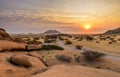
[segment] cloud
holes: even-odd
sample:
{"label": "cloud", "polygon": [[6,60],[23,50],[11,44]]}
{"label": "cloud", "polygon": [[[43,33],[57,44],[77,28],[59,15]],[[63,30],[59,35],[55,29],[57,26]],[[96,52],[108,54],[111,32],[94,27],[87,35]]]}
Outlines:
{"label": "cloud", "polygon": [[[0,11],[1,12],[0,15],[0,22],[5,22],[3,21],[10,22],[15,22],[20,21],[26,23],[33,23],[37,24],[41,23],[46,24],[66,24],[64,25],[69,24],[67,25],[72,24],[74,23],[71,22],[67,22],[68,19],[69,20],[73,19],[69,17],[56,16],[52,15],[49,15],[45,14],[47,15],[40,13],[42,12],[38,12],[26,11],[22,10],[20,11],[16,11],[6,10],[2,10],[4,11]],[[62,21],[65,20],[66,20],[66,21]]]}

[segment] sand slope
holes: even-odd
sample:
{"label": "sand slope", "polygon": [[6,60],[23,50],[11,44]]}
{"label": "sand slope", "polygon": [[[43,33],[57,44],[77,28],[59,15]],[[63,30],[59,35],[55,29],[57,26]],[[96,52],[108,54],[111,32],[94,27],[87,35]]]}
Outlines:
{"label": "sand slope", "polygon": [[34,77],[120,77],[120,73],[118,73],[106,70],[97,69],[88,67],[78,66],[72,65],[74,66],[62,65],[58,65],[56,66],[51,67],[48,71],[47,71],[43,73],[33,76]]}

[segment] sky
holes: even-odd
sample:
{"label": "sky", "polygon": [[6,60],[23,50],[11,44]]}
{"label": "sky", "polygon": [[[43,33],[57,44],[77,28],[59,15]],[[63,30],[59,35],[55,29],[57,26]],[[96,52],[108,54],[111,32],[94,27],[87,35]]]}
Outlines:
{"label": "sky", "polygon": [[[77,34],[81,33],[85,34],[90,33],[90,34],[102,33],[108,30],[114,29],[118,27],[120,27],[120,0],[0,0],[0,27],[5,29],[10,33],[41,33],[47,30],[54,29],[58,30],[64,33],[68,33]],[[92,28],[86,30],[85,26],[88,25]]]}

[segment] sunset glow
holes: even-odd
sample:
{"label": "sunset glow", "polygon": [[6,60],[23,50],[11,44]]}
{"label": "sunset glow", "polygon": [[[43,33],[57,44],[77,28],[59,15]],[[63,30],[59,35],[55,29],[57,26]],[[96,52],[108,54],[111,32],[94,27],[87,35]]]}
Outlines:
{"label": "sunset glow", "polygon": [[87,29],[91,29],[91,25],[89,24],[87,24],[83,26],[85,27],[83,28]]}

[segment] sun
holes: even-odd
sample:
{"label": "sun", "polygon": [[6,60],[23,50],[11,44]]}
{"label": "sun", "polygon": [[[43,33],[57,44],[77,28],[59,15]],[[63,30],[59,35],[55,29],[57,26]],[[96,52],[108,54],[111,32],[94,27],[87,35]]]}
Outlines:
{"label": "sun", "polygon": [[84,29],[91,29],[91,25],[89,24],[85,24],[84,27]]}

